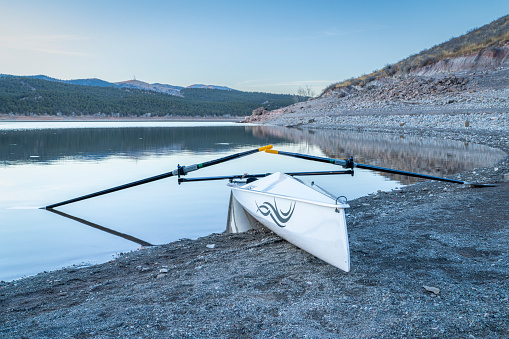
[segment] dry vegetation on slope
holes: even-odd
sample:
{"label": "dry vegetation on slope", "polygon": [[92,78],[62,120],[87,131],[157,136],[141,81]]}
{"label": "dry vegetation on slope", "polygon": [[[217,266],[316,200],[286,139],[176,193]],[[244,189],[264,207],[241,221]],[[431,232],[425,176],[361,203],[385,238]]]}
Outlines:
{"label": "dry vegetation on slope", "polygon": [[505,46],[509,46],[509,15],[507,15],[477,29],[474,29],[459,37],[453,38],[448,41],[413,55],[395,64],[386,66],[381,70],[356,78],[349,79],[345,81],[333,84],[326,88],[322,94],[331,90],[351,86],[363,86],[369,82],[377,79],[398,74],[407,74],[415,71],[419,69],[436,63],[441,60],[480,53],[487,50],[496,50]]}

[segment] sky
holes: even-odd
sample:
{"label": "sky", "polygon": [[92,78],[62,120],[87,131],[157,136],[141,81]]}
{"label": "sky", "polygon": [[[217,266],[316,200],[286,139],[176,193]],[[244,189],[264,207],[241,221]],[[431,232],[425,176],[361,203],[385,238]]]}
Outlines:
{"label": "sky", "polygon": [[371,72],[509,14],[509,0],[460,0],[395,1],[367,0],[293,1],[165,0],[121,0],[64,0],[0,0],[0,74],[35,75],[41,74],[60,79],[100,78],[111,83],[135,79],[151,83],[161,83],[186,87],[193,84],[206,84],[226,86],[245,91],[295,94],[300,89],[310,87],[317,95],[330,84]]}

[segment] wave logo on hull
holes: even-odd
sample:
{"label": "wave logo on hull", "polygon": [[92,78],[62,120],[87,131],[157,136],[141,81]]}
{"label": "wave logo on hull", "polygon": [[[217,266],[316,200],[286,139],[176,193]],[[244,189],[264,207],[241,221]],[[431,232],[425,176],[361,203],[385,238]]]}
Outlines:
{"label": "wave logo on hull", "polygon": [[295,209],[296,202],[293,202],[293,204],[290,204],[288,211],[284,212],[282,210],[278,209],[277,204],[275,198],[273,203],[265,202],[259,206],[256,201],[257,209],[257,213],[258,211],[264,216],[270,216],[275,223],[280,227],[286,227],[286,224],[291,218]]}

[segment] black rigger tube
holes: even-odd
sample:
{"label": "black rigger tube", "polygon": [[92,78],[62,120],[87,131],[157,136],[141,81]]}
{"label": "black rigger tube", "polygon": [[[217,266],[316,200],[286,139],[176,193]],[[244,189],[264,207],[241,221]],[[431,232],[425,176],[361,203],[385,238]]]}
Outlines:
{"label": "black rigger tube", "polygon": [[497,185],[490,184],[474,183],[440,177],[417,173],[369,165],[364,164],[356,163],[351,159],[347,160],[339,159],[326,158],[297,153],[273,150],[274,149],[268,149],[264,151],[268,153],[279,154],[299,158],[309,160],[338,165],[342,166],[346,168],[353,168],[355,167],[370,170],[389,173],[415,177],[439,181],[455,183],[460,184],[470,185],[474,187],[493,187]]}
{"label": "black rigger tube", "polygon": [[235,159],[272,148],[272,145],[268,145],[263,147],[227,156],[214,160],[188,166],[178,166],[178,168],[170,172],[165,173],[122,185],[100,191],[68,200],[42,207],[42,209],[53,209],[57,207],[76,202],[99,196],[115,192],[121,190],[140,185],[159,180],[173,176],[178,176],[185,175],[189,172]]}
{"label": "black rigger tube", "polygon": [[[208,181],[221,180],[247,179],[252,178],[258,178],[268,176],[273,173],[267,173],[263,174],[245,174],[241,175],[219,176],[211,177],[189,178],[178,178],[179,183],[188,182]],[[345,171],[329,171],[307,172],[294,172],[284,173],[290,176],[307,176],[330,175],[353,174],[353,171],[349,170]]]}

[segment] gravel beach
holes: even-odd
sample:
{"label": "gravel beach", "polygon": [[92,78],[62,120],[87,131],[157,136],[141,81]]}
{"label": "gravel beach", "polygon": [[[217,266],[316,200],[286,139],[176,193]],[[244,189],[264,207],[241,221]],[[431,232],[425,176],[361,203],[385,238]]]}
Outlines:
{"label": "gravel beach", "polygon": [[[126,253],[105,264],[43,273],[16,281],[0,283],[0,338],[107,338],[111,337],[212,338],[274,338],[305,337],[406,338],[410,337],[497,338],[509,337],[509,161],[507,156],[496,164],[454,175],[456,179],[472,182],[495,183],[496,187],[481,188],[438,182],[423,182],[389,192],[382,192],[351,201],[347,216],[351,256],[351,272],[346,273],[310,255],[268,231],[261,230],[238,234],[215,234],[195,240],[185,240]],[[363,97],[338,98],[338,94],[267,114],[259,121],[296,128],[364,130],[435,137],[483,144],[509,152],[509,103],[506,86],[483,89],[481,80],[470,93],[473,74],[464,88],[428,103],[420,96],[411,104],[394,99],[382,102],[373,95],[373,103],[380,102],[379,106],[353,108]],[[439,109],[439,100],[446,102],[466,94],[477,95],[482,99],[445,104],[458,106]],[[498,77],[506,77],[508,73],[500,71]]]}

